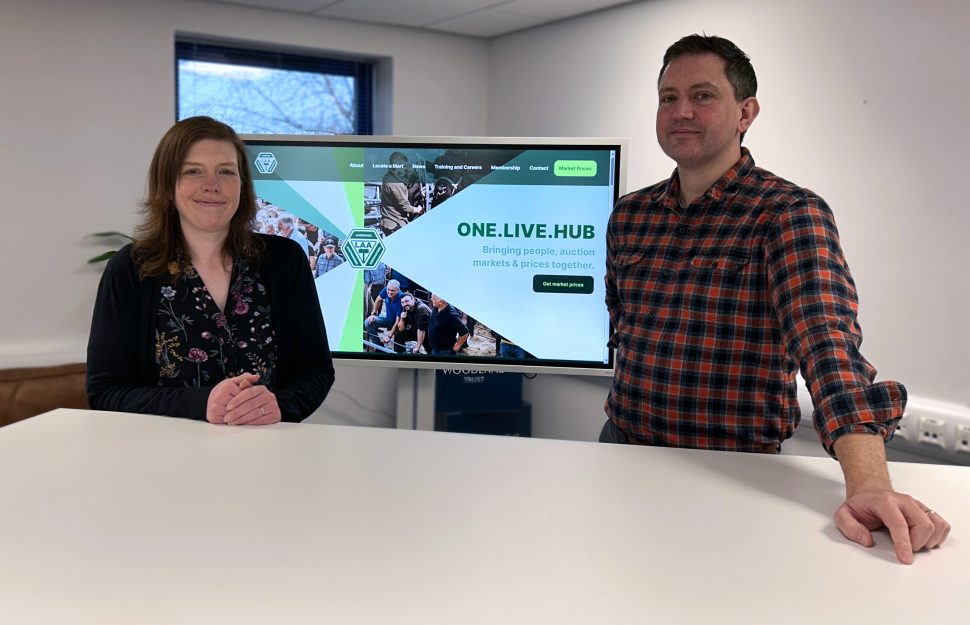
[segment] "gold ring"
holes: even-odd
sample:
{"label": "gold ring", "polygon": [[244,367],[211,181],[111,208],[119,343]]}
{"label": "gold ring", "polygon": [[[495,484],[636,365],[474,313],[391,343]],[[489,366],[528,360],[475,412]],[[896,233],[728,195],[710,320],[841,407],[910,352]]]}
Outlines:
{"label": "gold ring", "polygon": [[259,408],[260,416],[262,417],[266,416],[266,413],[263,407],[264,406],[259,406]]}

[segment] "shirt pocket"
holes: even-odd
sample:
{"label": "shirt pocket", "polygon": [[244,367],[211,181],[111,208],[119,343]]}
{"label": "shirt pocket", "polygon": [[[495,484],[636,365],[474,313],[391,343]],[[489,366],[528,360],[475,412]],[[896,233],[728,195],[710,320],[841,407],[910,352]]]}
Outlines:
{"label": "shirt pocket", "polygon": [[693,257],[690,262],[691,271],[699,275],[705,275],[713,277],[729,277],[742,273],[750,261],[750,254],[745,250],[732,250],[726,253],[700,254]]}
{"label": "shirt pocket", "polygon": [[616,255],[615,265],[617,269],[617,273],[625,272],[636,269],[636,266],[642,263],[644,256],[644,252],[640,250],[619,250]]}

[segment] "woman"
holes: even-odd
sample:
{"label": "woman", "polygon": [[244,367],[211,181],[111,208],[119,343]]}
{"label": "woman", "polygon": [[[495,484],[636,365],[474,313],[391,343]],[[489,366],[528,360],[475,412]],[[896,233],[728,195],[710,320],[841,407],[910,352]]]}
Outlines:
{"label": "woman", "polygon": [[334,381],[334,370],[318,299],[305,254],[292,240],[252,232],[257,207],[254,187],[243,144],[231,127],[207,117],[192,117],[176,123],[158,143],[150,168],[143,222],[135,229],[135,242],[119,251],[108,263],[98,291],[88,348],[87,391],[91,408],[203,419],[213,423],[260,425],[305,419],[322,403]]}

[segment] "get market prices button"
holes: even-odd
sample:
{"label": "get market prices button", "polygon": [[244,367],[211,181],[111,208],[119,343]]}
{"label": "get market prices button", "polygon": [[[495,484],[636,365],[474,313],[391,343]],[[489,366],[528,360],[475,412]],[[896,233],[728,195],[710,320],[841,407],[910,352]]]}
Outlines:
{"label": "get market prices button", "polygon": [[554,175],[562,177],[594,177],[597,173],[597,162],[594,160],[557,160],[554,164]]}
{"label": "get market prices button", "polygon": [[577,276],[537,274],[533,276],[533,291],[539,293],[558,293],[581,294],[593,294],[594,280],[593,276]]}

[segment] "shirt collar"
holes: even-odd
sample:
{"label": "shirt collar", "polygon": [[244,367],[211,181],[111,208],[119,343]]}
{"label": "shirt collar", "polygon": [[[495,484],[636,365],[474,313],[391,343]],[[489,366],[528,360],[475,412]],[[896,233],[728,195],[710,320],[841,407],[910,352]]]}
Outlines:
{"label": "shirt collar", "polygon": [[[741,156],[739,160],[701,196],[714,201],[718,201],[727,195],[732,194],[755,166],[754,160],[747,148],[741,146]],[[680,185],[678,172],[676,167],[669,180],[663,201],[665,207],[672,210],[679,210],[678,198]]]}

